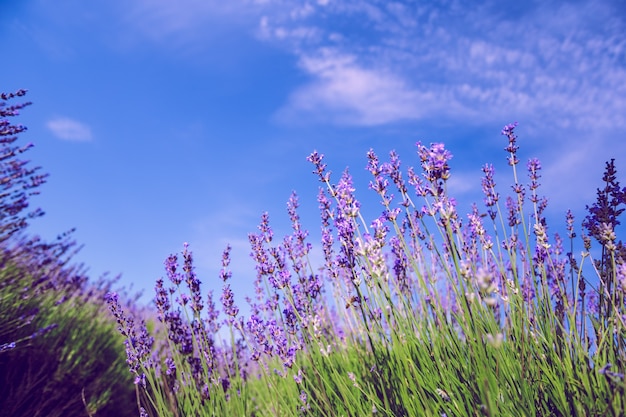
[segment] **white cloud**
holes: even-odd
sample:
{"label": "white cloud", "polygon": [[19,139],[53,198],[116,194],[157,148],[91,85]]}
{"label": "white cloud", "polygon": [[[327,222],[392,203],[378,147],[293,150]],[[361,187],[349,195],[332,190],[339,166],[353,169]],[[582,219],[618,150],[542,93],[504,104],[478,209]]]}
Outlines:
{"label": "white cloud", "polygon": [[[275,13],[270,15],[271,22],[281,30],[263,40],[284,43],[299,59],[300,68],[312,79],[292,92],[279,114],[280,119],[291,121],[304,119],[355,125],[386,124],[408,119],[445,118],[471,124],[497,120],[521,119],[540,125],[563,129],[626,128],[626,70],[623,57],[626,46],[625,24],[614,16],[610,7],[589,1],[575,5],[551,4],[529,7],[521,13],[504,15],[502,9],[488,1],[478,8],[459,10],[458,6],[405,7],[398,3],[388,3],[384,9],[368,1],[326,4],[324,13],[310,13],[295,21]],[[318,36],[304,38],[294,30],[304,25],[311,31],[316,27]]]}
{"label": "white cloud", "polygon": [[79,142],[92,141],[92,133],[90,127],[85,124],[67,117],[57,117],[47,122],[46,127],[58,138],[63,140]]}
{"label": "white cloud", "polygon": [[293,90],[277,114],[284,121],[310,120],[355,125],[386,124],[409,119],[418,120],[441,118],[472,124],[517,119],[561,129],[626,128],[626,70],[624,59],[626,48],[625,22],[618,16],[616,3],[584,0],[572,5],[561,2],[543,2],[519,6],[512,12],[495,1],[487,0],[471,7],[455,2],[433,2],[423,6],[408,5],[403,2],[382,3],[369,0],[334,1],[266,0],[234,0],[227,2],[212,0],[183,0],[184,6],[164,0],[135,0],[126,12],[127,22],[155,41],[177,45],[206,44],[212,32],[221,33],[209,39],[224,39],[232,28],[255,35],[259,41],[279,44],[295,56],[301,69],[311,79]]}
{"label": "white cloud", "polygon": [[291,95],[288,105],[279,112],[279,118],[297,117],[298,113],[302,112],[331,118],[334,122],[363,125],[375,125],[403,119],[417,118],[425,112],[432,99],[428,94],[422,94],[411,89],[403,78],[379,68],[366,68],[358,64],[355,56],[345,55],[329,49],[323,49],[314,55],[302,56],[299,63],[301,68],[313,78],[312,82],[299,88]]}

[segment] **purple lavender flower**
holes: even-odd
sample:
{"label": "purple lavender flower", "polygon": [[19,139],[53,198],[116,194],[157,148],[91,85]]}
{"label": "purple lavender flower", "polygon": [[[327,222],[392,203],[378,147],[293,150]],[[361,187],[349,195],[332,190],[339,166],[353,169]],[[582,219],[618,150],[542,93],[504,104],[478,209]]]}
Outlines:
{"label": "purple lavender flower", "polygon": [[167,325],[168,338],[178,347],[180,354],[187,355],[193,353],[193,338],[191,330],[188,324],[186,324],[182,317],[182,313],[180,309],[169,311],[165,316],[165,321]]}
{"label": "purple lavender flower", "polygon": [[41,336],[47,333],[48,333],[58,327],[58,323],[54,323],[37,330],[28,337],[28,339],[33,339]]}
{"label": "purple lavender flower", "polygon": [[620,380],[624,379],[624,374],[622,373],[613,372],[609,370],[613,365],[610,363],[608,363],[602,367],[598,372],[603,375],[604,375],[608,378],[612,378]]}
{"label": "purple lavender flower", "polygon": [[326,166],[323,162],[324,154],[319,154],[316,150],[306,159],[310,162],[314,164],[316,169],[313,173],[317,174],[321,182],[328,183],[330,178],[330,172],[326,172]]}
{"label": "purple lavender flower", "polygon": [[261,222],[258,227],[261,232],[259,236],[263,239],[262,240],[269,244],[273,238],[273,232],[270,226],[269,221],[269,215],[267,212],[263,212],[261,218]]}
{"label": "purple lavender flower", "polygon": [[298,318],[296,314],[292,305],[288,304],[286,308],[283,311],[283,317],[286,328],[286,330],[289,334],[294,335],[298,332],[299,324]]}
{"label": "purple lavender flower", "polygon": [[[223,290],[221,298],[222,304],[224,308],[224,313],[232,318],[236,317],[239,312],[239,308],[234,304],[234,295],[231,289],[229,284],[224,284]],[[232,319],[228,319],[231,321],[232,323]]]}
{"label": "purple lavender flower", "polygon": [[508,137],[509,142],[508,146],[504,149],[511,155],[508,158],[509,165],[514,166],[518,164],[519,162],[516,155],[519,148],[516,144],[517,138],[513,130],[517,127],[518,122],[514,122],[516,123],[509,124],[504,127],[501,134]]}
{"label": "purple lavender flower", "polygon": [[260,360],[261,354],[264,353],[268,355],[272,355],[272,348],[268,339],[265,333],[266,323],[259,317],[253,314],[251,315],[246,324],[248,332],[253,338],[254,344],[253,346],[251,359],[255,361]]}
{"label": "purple lavender flower", "polygon": [[358,216],[360,204],[354,196],[354,189],[352,183],[352,178],[346,170],[336,187],[337,209],[334,223],[341,246],[340,250],[341,254],[339,261],[340,265],[348,270],[354,271],[356,265],[356,261],[354,251],[355,247],[356,223],[355,218]]}
{"label": "purple lavender flower", "polygon": [[488,213],[491,219],[495,220],[497,213],[493,208],[497,203],[499,199],[499,194],[495,190],[495,185],[494,176],[495,170],[492,164],[487,164],[481,169],[485,175],[481,180],[482,184],[483,193],[486,195],[484,200],[485,204],[488,209]]}
{"label": "purple lavender flower", "polygon": [[333,245],[334,239],[331,230],[331,218],[332,214],[331,209],[331,204],[322,188],[320,188],[318,194],[319,207],[321,218],[321,232],[322,250],[324,254],[325,266],[326,270],[328,273],[328,279],[334,281],[338,278],[339,272],[337,269],[337,265],[334,258],[334,252]]}
{"label": "purple lavender flower", "polygon": [[616,248],[615,242],[616,238],[616,235],[611,224],[607,223],[600,223],[598,230],[598,239],[601,244],[605,247],[608,252],[614,252]]}
{"label": "purple lavender flower", "polygon": [[529,176],[531,183],[528,188],[531,190],[535,190],[540,186],[538,179],[542,176],[538,173],[541,170],[541,166],[540,162],[537,158],[533,158],[528,161],[527,167]]}
{"label": "purple lavender flower", "polygon": [[[229,317],[225,320],[232,326],[235,322],[235,318],[239,312],[239,308],[234,304],[234,295],[228,283],[226,281],[231,278],[232,274],[228,269],[230,262],[230,256],[231,246],[228,244],[222,255],[222,267],[220,271],[220,277],[224,283],[220,300],[224,309],[224,313]],[[209,311],[214,318],[208,322],[216,324],[212,328],[216,326],[217,315],[219,314],[215,309],[210,296],[209,299]]]}
{"label": "purple lavender flower", "polygon": [[541,166],[540,162],[537,158],[533,158],[528,161],[527,168],[529,177],[531,181],[529,185],[529,189],[532,194],[530,198],[530,202],[537,203],[537,216],[540,216],[545,209],[547,205],[547,199],[544,197],[540,198],[537,194],[536,191],[539,186],[540,185],[538,181],[541,176],[539,172],[541,170]]}
{"label": "purple lavender flower", "polygon": [[408,190],[404,181],[402,175],[400,168],[400,160],[398,155],[395,151],[391,151],[389,155],[390,155],[390,162],[383,165],[383,171],[388,174],[400,192],[406,198]]}
{"label": "purple lavender flower", "polygon": [[1,345],[0,346],[0,353],[14,349],[16,346],[16,342],[8,342],[10,343],[5,343]]}
{"label": "purple lavender flower", "polygon": [[622,262],[617,268],[616,275],[616,280],[618,287],[617,289],[620,291],[625,298],[626,300],[626,262]]}
{"label": "purple lavender flower", "polygon": [[247,299],[252,309],[252,315],[258,315],[262,311],[274,309],[275,299],[266,300],[271,304],[268,304],[265,299],[265,279],[269,279],[273,287],[277,288],[279,284],[276,280],[275,274],[278,267],[275,262],[276,258],[280,259],[280,254],[277,252],[272,253],[264,248],[264,243],[269,244],[272,240],[273,233],[269,223],[269,216],[263,212],[261,224],[259,226],[260,233],[256,234],[249,234],[248,236],[252,251],[249,255],[255,260],[256,277],[254,285],[256,295],[255,300]]}
{"label": "purple lavender flower", "polygon": [[381,198],[381,202],[386,208],[391,202],[392,197],[387,194],[388,180],[383,175],[384,171],[383,167],[379,163],[378,157],[371,148],[367,154],[368,160],[368,164],[366,168],[373,176],[375,180],[370,181],[369,188],[375,191]]}
{"label": "purple lavender flower", "polygon": [[413,167],[409,167],[408,171],[408,175],[409,179],[408,180],[409,184],[413,186],[415,190],[416,195],[423,197],[425,197],[432,194],[430,188],[424,184],[423,180],[416,174]]}
{"label": "purple lavender flower", "polygon": [[284,237],[284,247],[287,254],[292,263],[292,267],[295,274],[302,280],[306,278],[306,258],[311,249],[311,245],[305,241],[308,236],[308,231],[302,228],[297,210],[299,206],[298,198],[295,192],[292,192],[287,205],[288,209],[288,213],[291,220],[293,232],[291,236]]}
{"label": "purple lavender flower", "polygon": [[182,282],[183,278],[177,271],[178,265],[178,259],[176,255],[172,254],[166,259],[164,263],[167,275],[170,280],[175,286],[179,286]]}
{"label": "purple lavender flower", "polygon": [[303,413],[307,412],[311,408],[309,403],[308,402],[308,397],[306,391],[302,390],[299,397],[302,404],[300,408],[300,411]]}
{"label": "purple lavender flower", "polygon": [[511,196],[507,196],[506,200],[507,216],[508,224],[511,228],[521,223],[521,221],[519,217],[520,207],[518,203]]}
{"label": "purple lavender flower", "polygon": [[267,333],[271,336],[273,343],[272,353],[277,355],[280,360],[282,361],[285,368],[291,368],[295,362],[297,348],[294,346],[290,346],[282,328],[275,323],[277,322],[273,320],[267,323]]}
{"label": "purple lavender flower", "polygon": [[166,375],[176,375],[176,371],[177,367],[176,368],[176,363],[171,356],[169,356],[165,359],[166,371]]}
{"label": "purple lavender flower", "polygon": [[183,270],[185,273],[185,279],[190,292],[192,302],[191,307],[197,317],[198,317],[203,308],[202,296],[200,290],[201,281],[197,277],[194,270],[192,252],[188,250],[188,244],[184,243],[183,255],[184,261],[183,266]]}
{"label": "purple lavender flower", "polygon": [[469,230],[469,235],[470,239],[476,239],[480,242],[483,249],[488,250],[493,247],[493,243],[490,236],[486,232],[486,231],[482,222],[482,217],[480,213],[479,215],[478,209],[474,203],[472,206],[472,212],[467,215],[469,222],[468,226]]}
{"label": "purple lavender flower", "polygon": [[125,338],[124,342],[126,347],[127,361],[130,370],[135,376],[135,384],[141,384],[145,389],[146,385],[145,373],[141,370],[152,366],[151,353],[154,340],[149,334],[143,320],[139,327],[139,335],[134,323],[134,319],[130,316],[125,315],[119,301],[119,297],[117,293],[107,293],[106,300],[119,326],[118,330]]}
{"label": "purple lavender flower", "polygon": [[223,252],[222,257],[222,267],[220,271],[220,277],[223,282],[225,282],[229,279],[231,278],[232,274],[228,269],[228,268],[230,264],[230,253],[231,249],[232,249],[230,245],[227,245],[227,246]]}
{"label": "purple lavender flower", "polygon": [[411,288],[411,284],[409,276],[409,261],[406,253],[398,236],[393,236],[390,240],[391,250],[393,257],[393,264],[394,278],[395,278],[399,293],[407,297],[411,296],[410,290]]}
{"label": "purple lavender flower", "polygon": [[156,293],[155,302],[157,309],[157,316],[159,320],[164,323],[167,312],[170,310],[171,306],[168,292],[165,288],[163,279],[158,279],[156,283],[155,290]]}
{"label": "purple lavender flower", "polygon": [[293,376],[294,380],[297,384],[301,384],[303,381],[303,373],[301,369],[298,369],[298,372]]}
{"label": "purple lavender flower", "polygon": [[606,164],[602,179],[605,187],[597,189],[597,200],[592,206],[585,206],[588,213],[583,222],[583,226],[589,233],[583,236],[586,250],[591,246],[590,236],[602,245],[601,258],[595,261],[595,266],[599,273],[601,286],[599,304],[599,314],[602,316],[611,310],[610,301],[614,291],[612,278],[615,274],[613,258],[619,259],[626,258],[626,249],[621,241],[616,242],[615,231],[620,222],[618,218],[626,209],[622,206],[626,205],[626,188],[621,189],[617,177],[617,173],[613,159]]}
{"label": "purple lavender flower", "polygon": [[212,290],[208,292],[206,310],[205,314],[204,325],[206,329],[209,334],[216,334],[219,330],[221,326],[218,321],[219,315],[219,311],[216,307],[215,303],[213,300],[213,292]]}
{"label": "purple lavender flower", "polygon": [[446,181],[450,176],[450,170],[448,162],[452,157],[452,154],[446,149],[444,143],[434,143],[430,145],[430,148],[425,147],[419,142],[415,145],[417,145],[422,167],[427,181],[434,183],[440,180]]}

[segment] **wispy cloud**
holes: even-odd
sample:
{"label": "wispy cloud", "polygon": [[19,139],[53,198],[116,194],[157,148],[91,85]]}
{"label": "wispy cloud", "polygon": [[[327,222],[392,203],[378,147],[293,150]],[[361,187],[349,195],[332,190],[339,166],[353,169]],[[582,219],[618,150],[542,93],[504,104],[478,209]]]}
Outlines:
{"label": "wispy cloud", "polygon": [[346,124],[369,125],[376,125],[398,120],[420,117],[433,101],[431,96],[411,89],[407,82],[403,78],[380,69],[363,68],[359,65],[355,56],[345,55],[330,49],[323,49],[314,55],[302,56],[299,63],[301,68],[314,79],[308,84],[301,87],[292,94],[287,105],[278,116],[282,118],[289,118],[303,112],[313,116],[317,115],[322,119]]}
{"label": "wispy cloud", "polygon": [[626,23],[620,18],[618,1],[538,2],[521,5],[512,10],[493,0],[467,6],[455,1],[432,2],[424,6],[409,5],[402,2],[379,2],[371,0],[329,1],[263,0],[234,0],[230,2],[184,0],[184,7],[164,0],[136,0],[126,11],[127,21],[152,40],[177,45],[217,41],[211,34],[235,27],[240,32],[256,33],[259,41],[282,46],[296,57],[299,69],[309,78],[285,97],[284,105],[276,112],[282,121],[313,120],[348,125],[381,125],[405,120],[448,119],[470,124],[517,119],[557,129],[626,129]]}
{"label": "wispy cloud", "polygon": [[[516,15],[502,15],[494,3],[484,2],[482,7],[463,10],[461,6],[420,8],[393,3],[380,7],[366,0],[339,4],[331,3],[321,10],[293,13],[281,20],[278,15],[261,19],[260,30],[263,39],[285,44],[299,57],[299,66],[311,79],[292,93],[280,114],[288,114],[294,119],[306,115],[345,124],[367,125],[388,123],[403,120],[447,117],[469,123],[489,117],[507,121],[510,117],[531,119],[536,123],[559,128],[626,128],[626,69],[623,58],[626,48],[626,32],[623,21],[614,16],[610,3],[581,2],[573,6],[557,4],[530,6]],[[305,27],[317,37],[302,37],[296,29]]]}
{"label": "wispy cloud", "polygon": [[83,123],[73,119],[65,117],[57,117],[47,122],[46,126],[53,134],[53,135],[62,140],[78,142],[92,141],[92,133],[90,127]]}

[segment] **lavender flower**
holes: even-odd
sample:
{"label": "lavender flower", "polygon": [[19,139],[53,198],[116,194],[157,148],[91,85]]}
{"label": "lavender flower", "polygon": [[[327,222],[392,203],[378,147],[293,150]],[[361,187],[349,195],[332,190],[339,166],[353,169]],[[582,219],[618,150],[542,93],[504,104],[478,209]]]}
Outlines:
{"label": "lavender flower", "polygon": [[175,286],[179,286],[182,282],[183,278],[177,271],[178,265],[178,260],[176,255],[170,255],[165,261],[164,263],[167,275],[170,280]]}
{"label": "lavender flower", "polygon": [[302,404],[300,408],[300,410],[303,414],[304,413],[310,410],[310,404],[308,404],[308,397],[306,391],[302,390],[299,397]]}
{"label": "lavender flower", "polygon": [[208,292],[207,298],[207,302],[205,315],[204,324],[206,331],[210,334],[216,334],[219,330],[221,326],[218,321],[219,315],[219,311],[216,307],[215,303],[213,300],[213,292],[212,290]]}
{"label": "lavender flower", "polygon": [[450,177],[450,170],[448,162],[452,157],[452,154],[446,149],[444,143],[434,143],[430,145],[430,148],[424,147],[419,141],[417,144],[418,150],[418,154],[420,157],[422,166],[426,180],[432,183],[436,183],[439,179],[445,181]]}
{"label": "lavender flower", "polygon": [[224,282],[231,278],[232,274],[228,269],[228,268],[230,264],[230,253],[231,249],[232,249],[230,245],[227,245],[227,246],[223,252],[222,257],[222,267],[220,271],[220,279]]}
{"label": "lavender flower", "polygon": [[[383,171],[388,174],[404,198],[408,198],[407,193],[408,191],[405,183],[402,177],[402,174],[400,168],[400,160],[398,155],[395,151],[391,151],[389,155],[390,157],[390,162],[383,165]],[[403,205],[408,206],[408,202],[404,202]]]}
{"label": "lavender flower", "polygon": [[533,158],[528,161],[527,167],[529,176],[531,182],[529,186],[529,189],[534,191],[538,188],[540,184],[539,185],[538,179],[542,176],[538,173],[541,169],[541,165],[540,162],[537,158]]}
{"label": "lavender flower", "polygon": [[486,232],[482,223],[482,216],[479,214],[478,209],[475,204],[472,207],[472,212],[467,215],[469,222],[469,235],[471,239],[476,239],[480,242],[482,247],[486,250],[490,250],[493,246],[490,236]]}
{"label": "lavender flower", "polygon": [[203,304],[200,289],[201,282],[197,277],[194,271],[192,252],[188,250],[188,244],[184,242],[183,256],[184,260],[183,269],[185,273],[185,279],[191,295],[192,302],[191,307],[194,312],[194,315],[198,316],[203,308]]}
{"label": "lavender flower", "polygon": [[228,320],[232,323],[232,318],[236,317],[239,312],[239,308],[234,304],[234,295],[231,289],[229,284],[225,284],[223,288],[221,299],[225,314],[232,317]]}
{"label": "lavender flower", "polygon": [[409,167],[408,172],[409,181],[408,179],[409,184],[413,186],[415,191],[416,195],[423,197],[425,197],[432,194],[432,193],[429,187],[425,185],[421,178],[416,174],[413,167]]}
{"label": "lavender flower", "polygon": [[598,239],[602,245],[606,248],[606,250],[610,252],[614,252],[616,248],[615,242],[616,238],[616,235],[611,224],[607,223],[600,223],[598,230]]}
{"label": "lavender flower", "polygon": [[482,188],[485,195],[485,199],[484,200],[485,204],[488,209],[488,213],[491,219],[495,220],[497,213],[493,208],[497,203],[499,199],[499,194],[495,190],[495,185],[494,176],[495,170],[492,164],[487,164],[481,169],[485,175],[482,179]]}
{"label": "lavender flower", "polygon": [[15,349],[16,345],[16,343],[14,342],[10,342],[8,343],[4,343],[1,345],[0,346],[0,353],[14,349]]}
{"label": "lavender flower", "polygon": [[509,227],[514,227],[522,222],[519,217],[520,206],[511,196],[507,196],[506,203],[505,203],[507,210],[507,218]]}
{"label": "lavender flower", "polygon": [[54,323],[37,330],[28,337],[28,339],[33,339],[41,336],[47,333],[48,333],[58,327],[58,323]]}
{"label": "lavender flower", "polygon": [[603,223],[609,224],[613,229],[620,224],[619,217],[625,209],[620,206],[626,205],[626,187],[621,189],[617,177],[617,173],[613,158],[611,161],[606,163],[605,171],[602,180],[605,184],[603,189],[597,189],[597,201],[591,206],[586,206],[586,210],[590,213],[583,222],[583,227],[588,231],[591,236],[600,242],[600,225]]}
{"label": "lavender flower", "polygon": [[158,279],[156,283],[155,290],[156,294],[155,298],[155,302],[157,309],[157,316],[159,321],[164,322],[167,315],[171,307],[168,291],[165,288],[163,279]]}
{"label": "lavender flower", "polygon": [[266,325],[264,321],[259,317],[253,314],[251,315],[246,324],[248,332],[253,338],[254,344],[251,359],[255,361],[259,361],[262,353],[269,355],[272,355],[273,350],[269,341],[265,333]]}
{"label": "lavender flower", "polygon": [[296,193],[292,192],[287,205],[293,231],[292,235],[285,237],[284,242],[285,250],[291,261],[293,270],[299,278],[301,282],[306,279],[306,258],[311,249],[311,245],[305,241],[309,232],[302,228],[300,222],[300,218],[297,212],[299,205]]}
{"label": "lavender flower", "polygon": [[261,232],[259,236],[263,239],[262,240],[269,244],[273,238],[273,232],[269,224],[269,215],[267,212],[263,212],[261,218],[261,222],[258,227]]}
{"label": "lavender flower", "polygon": [[297,350],[295,346],[290,346],[282,328],[274,321],[267,322],[267,333],[271,336],[273,343],[273,347],[272,352],[277,355],[280,360],[282,361],[285,368],[291,368],[295,362],[296,352]]}
{"label": "lavender flower", "polygon": [[314,164],[316,169],[313,173],[317,174],[321,182],[329,183],[330,176],[330,172],[326,172],[326,166],[323,162],[324,155],[320,154],[316,151],[312,152],[307,159],[308,161]]}
{"label": "lavender flower", "polygon": [[369,188],[375,191],[380,196],[382,205],[388,207],[391,202],[392,197],[388,195],[387,191],[388,185],[388,180],[383,175],[384,171],[383,167],[379,163],[378,157],[371,148],[367,154],[368,160],[368,164],[366,168],[373,176],[375,180],[370,181]]}
{"label": "lavender flower", "polygon": [[616,281],[618,286],[618,290],[624,295],[625,301],[626,299],[626,262],[622,262],[617,268],[616,275]]}
{"label": "lavender flower", "polygon": [[608,378],[612,378],[620,380],[624,379],[624,374],[622,373],[613,372],[609,370],[613,365],[610,363],[608,363],[602,367],[598,372],[603,375],[604,375]]}
{"label": "lavender flower", "polygon": [[353,271],[356,265],[356,261],[354,252],[355,246],[356,225],[355,218],[358,216],[360,204],[356,199],[353,194],[355,190],[352,184],[352,179],[348,172],[345,171],[336,188],[337,206],[335,220],[334,224],[337,230],[337,234],[341,245],[341,254],[339,264],[347,270]]}
{"label": "lavender flower", "polygon": [[106,299],[109,307],[119,325],[118,330],[125,338],[124,343],[126,347],[127,361],[130,370],[135,376],[135,384],[140,384],[145,388],[147,383],[143,369],[152,367],[151,357],[151,353],[154,340],[149,334],[143,320],[140,325],[138,334],[132,317],[124,314],[117,293],[108,293]]}
{"label": "lavender flower", "polygon": [[516,123],[509,124],[504,127],[501,134],[508,137],[509,143],[505,149],[510,155],[508,159],[509,165],[514,166],[518,164],[519,162],[516,155],[519,148],[516,144],[517,138],[513,130],[517,127],[518,122],[514,122]]}
{"label": "lavender flower", "polygon": [[411,296],[410,290],[411,284],[409,276],[409,261],[406,253],[398,236],[393,236],[390,240],[392,254],[394,262],[393,265],[394,276],[398,289],[399,293],[407,297]]}

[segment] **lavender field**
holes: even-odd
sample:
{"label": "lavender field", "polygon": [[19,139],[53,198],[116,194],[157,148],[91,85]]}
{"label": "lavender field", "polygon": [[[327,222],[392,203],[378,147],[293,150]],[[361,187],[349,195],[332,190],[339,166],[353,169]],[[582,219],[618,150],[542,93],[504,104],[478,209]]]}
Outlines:
{"label": "lavender field", "polygon": [[[77,247],[68,234],[49,244],[28,234],[28,222],[44,213],[30,210],[27,201],[47,179],[19,156],[30,147],[15,142],[25,128],[11,121],[26,104],[12,104],[26,92],[2,95],[0,122],[2,173],[0,303],[0,410],[10,416],[447,416],[622,416],[626,407],[626,248],[617,235],[626,200],[626,188],[620,186],[614,160],[607,161],[595,201],[590,201],[583,219],[574,218],[571,210],[550,221],[544,216],[550,198],[541,193],[542,162],[521,152],[515,122],[502,128],[502,157],[507,159],[511,172],[497,175],[492,165],[485,165],[475,204],[469,213],[460,213],[447,185],[454,174],[454,159],[443,143],[416,144],[416,154],[401,156],[392,151],[383,159],[372,149],[362,162],[371,175],[370,192],[378,195],[377,218],[365,218],[349,171],[332,175],[321,153],[314,151],[307,158],[319,183],[320,242],[312,241],[298,214],[299,200],[295,192],[286,201],[292,232],[285,237],[275,237],[268,213],[261,213],[258,229],[247,236],[257,272],[246,307],[237,304],[231,286],[230,246],[225,248],[222,259],[222,294],[203,293],[194,265],[193,246],[184,244],[180,253],[165,258],[163,278],[155,281],[154,304],[145,307],[110,279],[92,280],[70,260]],[[564,223],[567,236],[550,231]],[[319,247],[322,258],[312,254]]]}

